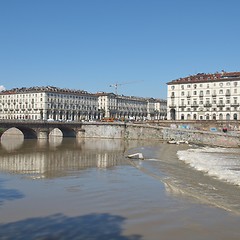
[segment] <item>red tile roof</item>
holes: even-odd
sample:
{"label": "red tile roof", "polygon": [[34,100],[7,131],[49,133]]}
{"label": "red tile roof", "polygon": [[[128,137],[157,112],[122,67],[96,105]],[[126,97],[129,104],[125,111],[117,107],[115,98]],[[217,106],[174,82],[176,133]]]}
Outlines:
{"label": "red tile roof", "polygon": [[207,73],[200,73],[186,77],[177,79],[167,83],[167,84],[171,85],[172,84],[180,84],[190,82],[188,83],[199,82],[204,82],[211,81],[209,82],[222,80],[226,79],[227,80],[232,80],[238,78],[240,78],[240,72],[226,72],[222,71],[224,72],[217,72],[213,74]]}

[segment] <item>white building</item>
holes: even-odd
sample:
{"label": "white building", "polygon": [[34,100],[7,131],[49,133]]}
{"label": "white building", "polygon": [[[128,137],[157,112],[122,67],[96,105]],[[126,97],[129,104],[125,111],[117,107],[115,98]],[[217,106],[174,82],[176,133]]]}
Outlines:
{"label": "white building", "polygon": [[0,119],[18,119],[45,120],[49,119],[60,120],[66,120],[79,121],[83,119],[96,119],[98,116],[98,99],[95,95],[88,93],[84,91],[78,91],[66,89],[62,89],[48,86],[48,87],[19,88],[3,91],[0,94]]}
{"label": "white building", "polygon": [[136,97],[130,96],[116,95],[112,93],[98,93],[99,100],[99,108],[102,113],[104,117],[111,118],[123,119],[136,120],[161,120],[166,119],[167,113],[167,101],[165,100],[150,98],[146,98]]}
{"label": "white building", "polygon": [[99,107],[100,111],[104,113],[103,116],[107,118],[125,119],[129,119],[136,120],[140,119],[142,120],[147,118],[147,103],[146,99],[137,97],[126,96],[113,94],[114,93],[104,93],[103,92],[96,94],[98,95]]}
{"label": "white building", "polygon": [[89,93],[85,91],[77,90],[63,89],[50,86],[44,87],[17,88],[0,92],[0,119],[38,120],[69,120],[73,121],[92,120],[99,120],[103,118],[111,118],[133,120],[154,120],[165,119],[166,115],[166,101],[158,99],[118,95],[111,93],[106,93],[102,92],[94,94]]}
{"label": "white building", "polygon": [[167,118],[170,120],[239,120],[240,116],[240,110],[239,106],[240,96],[240,72],[224,72],[212,74],[199,73],[196,75],[174,80],[168,83],[167,112]]}

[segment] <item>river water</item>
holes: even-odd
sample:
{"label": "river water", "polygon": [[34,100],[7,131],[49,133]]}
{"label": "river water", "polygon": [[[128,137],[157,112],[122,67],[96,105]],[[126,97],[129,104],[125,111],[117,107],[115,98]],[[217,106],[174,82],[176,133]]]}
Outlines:
{"label": "river water", "polygon": [[[215,148],[200,146],[178,145],[152,141],[131,141],[96,139],[88,139],[82,140],[57,138],[52,137],[48,140],[23,140],[21,136],[9,136],[2,139],[0,147],[0,239],[55,239],[108,240],[112,239],[123,240],[155,240],[176,239],[181,240],[220,239],[240,239],[240,149],[233,149]],[[143,153],[144,160],[130,159],[125,156],[139,152]]]}

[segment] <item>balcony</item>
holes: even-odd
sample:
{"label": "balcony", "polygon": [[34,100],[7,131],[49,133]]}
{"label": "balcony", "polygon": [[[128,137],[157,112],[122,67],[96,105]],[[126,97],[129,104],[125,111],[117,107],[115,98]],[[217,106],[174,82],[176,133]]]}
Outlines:
{"label": "balcony", "polygon": [[239,104],[238,103],[235,103],[231,104],[231,107],[239,107]]}
{"label": "balcony", "polygon": [[212,107],[212,104],[208,103],[204,104],[204,107]]}
{"label": "balcony", "polygon": [[218,102],[217,107],[225,107],[225,104],[221,103],[219,103]]}
{"label": "balcony", "polygon": [[192,109],[193,108],[198,107],[200,106],[197,104],[191,104]]}
{"label": "balcony", "polygon": [[169,108],[176,108],[176,105],[170,105]]}

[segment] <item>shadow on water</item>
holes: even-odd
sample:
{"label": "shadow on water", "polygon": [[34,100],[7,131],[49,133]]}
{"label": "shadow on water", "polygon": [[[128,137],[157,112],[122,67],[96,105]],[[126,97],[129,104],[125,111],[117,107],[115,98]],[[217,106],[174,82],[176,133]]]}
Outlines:
{"label": "shadow on water", "polygon": [[140,240],[143,238],[139,235],[123,236],[122,233],[122,225],[126,219],[123,217],[104,213],[102,214],[91,214],[82,216],[74,217],[68,217],[61,214],[52,215],[47,217],[37,218],[32,218],[11,223],[3,224],[0,225],[0,235],[4,240],[37,239],[45,240],[49,239],[66,240],[64,239],[95,240]]}
{"label": "shadow on water", "polygon": [[25,196],[22,193],[17,190],[13,189],[7,189],[3,188],[3,185],[2,187],[4,181],[0,179],[0,205],[2,205],[4,201],[6,201],[18,199],[22,198]]}

